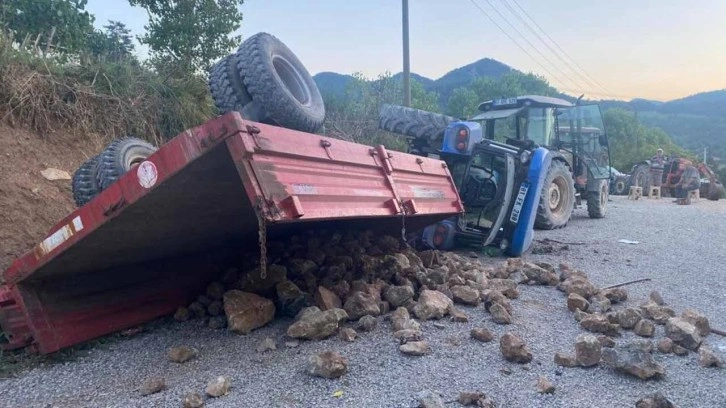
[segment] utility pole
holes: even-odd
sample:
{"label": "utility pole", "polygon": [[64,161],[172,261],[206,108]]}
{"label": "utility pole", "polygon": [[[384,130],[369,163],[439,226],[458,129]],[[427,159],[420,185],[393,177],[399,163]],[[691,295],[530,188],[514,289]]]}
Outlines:
{"label": "utility pole", "polygon": [[408,0],[402,0],[402,5],[403,49],[403,78],[404,106],[410,107],[411,103],[410,74],[409,45],[409,29],[408,6]]}

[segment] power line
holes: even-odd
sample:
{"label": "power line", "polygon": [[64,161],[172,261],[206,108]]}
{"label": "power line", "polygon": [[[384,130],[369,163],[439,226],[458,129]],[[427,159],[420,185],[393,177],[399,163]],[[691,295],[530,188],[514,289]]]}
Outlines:
{"label": "power line", "polygon": [[565,72],[561,69],[559,65],[554,63],[537,47],[524,36],[521,31],[514,26],[498,9],[490,0],[485,0],[498,16],[510,27],[531,47],[548,63],[552,66],[563,75],[567,79],[569,84],[574,86],[576,88],[581,88],[582,86]]}
{"label": "power line", "polygon": [[543,44],[544,44],[555,57],[563,63],[586,84],[607,93],[609,92],[600,86],[576,69],[544,40],[541,35],[537,33],[527,21],[505,0],[500,0],[501,2],[510,12],[516,18]]}
{"label": "power line", "polygon": [[590,78],[599,88],[603,90],[609,94],[610,93],[607,88],[602,85],[585,70],[556,42],[524,9],[518,2],[517,0],[512,0],[513,2],[524,14],[553,44],[576,66]]}
{"label": "power line", "polygon": [[539,62],[531,53],[524,48],[505,30],[474,0],[469,1],[476,6],[500,31],[504,34],[523,52],[534,62],[547,73],[549,74],[551,78],[557,79],[559,83],[559,78],[556,76]]}

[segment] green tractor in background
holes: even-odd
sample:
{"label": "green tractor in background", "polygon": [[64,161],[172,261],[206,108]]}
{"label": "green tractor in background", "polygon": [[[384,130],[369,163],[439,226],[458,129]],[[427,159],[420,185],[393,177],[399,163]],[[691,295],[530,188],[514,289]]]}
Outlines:
{"label": "green tractor in background", "polygon": [[[534,228],[547,230],[565,227],[569,221],[573,210],[586,202],[589,218],[603,218],[606,213],[611,173],[608,142],[599,105],[571,103],[562,99],[535,95],[527,95],[514,98],[497,99],[481,103],[478,108],[480,113],[467,120],[481,123],[486,137],[498,142],[518,147],[529,146],[543,147],[553,152],[553,158],[542,188]],[[382,129],[411,137],[409,152],[424,155],[437,154],[446,126],[457,119],[452,117],[395,105],[385,105],[381,111],[379,125]]]}

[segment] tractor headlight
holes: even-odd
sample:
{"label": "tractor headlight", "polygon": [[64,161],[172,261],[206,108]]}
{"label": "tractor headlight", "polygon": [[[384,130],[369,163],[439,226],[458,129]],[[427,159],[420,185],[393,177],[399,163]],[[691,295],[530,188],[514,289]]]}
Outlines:
{"label": "tractor headlight", "polygon": [[528,162],[529,161],[531,157],[531,153],[528,151],[523,151],[520,155],[520,160],[523,164]]}

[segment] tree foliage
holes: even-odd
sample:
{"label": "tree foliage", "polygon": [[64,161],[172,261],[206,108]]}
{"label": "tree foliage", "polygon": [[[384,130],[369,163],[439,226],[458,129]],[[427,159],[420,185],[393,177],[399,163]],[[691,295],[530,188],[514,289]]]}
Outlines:
{"label": "tree foliage", "polygon": [[130,30],[121,22],[110,20],[108,24],[104,26],[104,31],[94,31],[89,42],[89,50],[92,55],[101,56],[105,56],[112,61],[117,62],[130,59],[135,60],[134,52],[135,48]]}
{"label": "tree foliage", "polygon": [[479,103],[496,98],[512,97],[530,94],[546,96],[556,96],[560,93],[554,88],[542,77],[534,74],[512,71],[503,75],[498,79],[487,77],[481,77],[476,79],[468,86],[455,89],[449,99],[447,113],[453,116],[463,118],[470,117],[476,110]]}
{"label": "tree foliage", "polygon": [[39,34],[43,34],[41,44],[46,45],[52,28],[55,27],[52,43],[56,52],[65,53],[75,53],[86,48],[93,29],[93,16],[84,9],[88,0],[15,0],[8,2],[3,1],[0,10],[0,24],[14,33],[16,41],[21,42],[27,35],[36,38]]}
{"label": "tree foliage", "polygon": [[145,26],[147,33],[139,39],[141,43],[149,45],[152,59],[156,66],[171,64],[178,65],[183,71],[191,73],[208,70],[214,61],[228,54],[241,40],[240,36],[230,35],[241,26],[242,14],[239,9],[244,0],[129,0],[130,5],[144,7],[149,15],[149,23]]}

